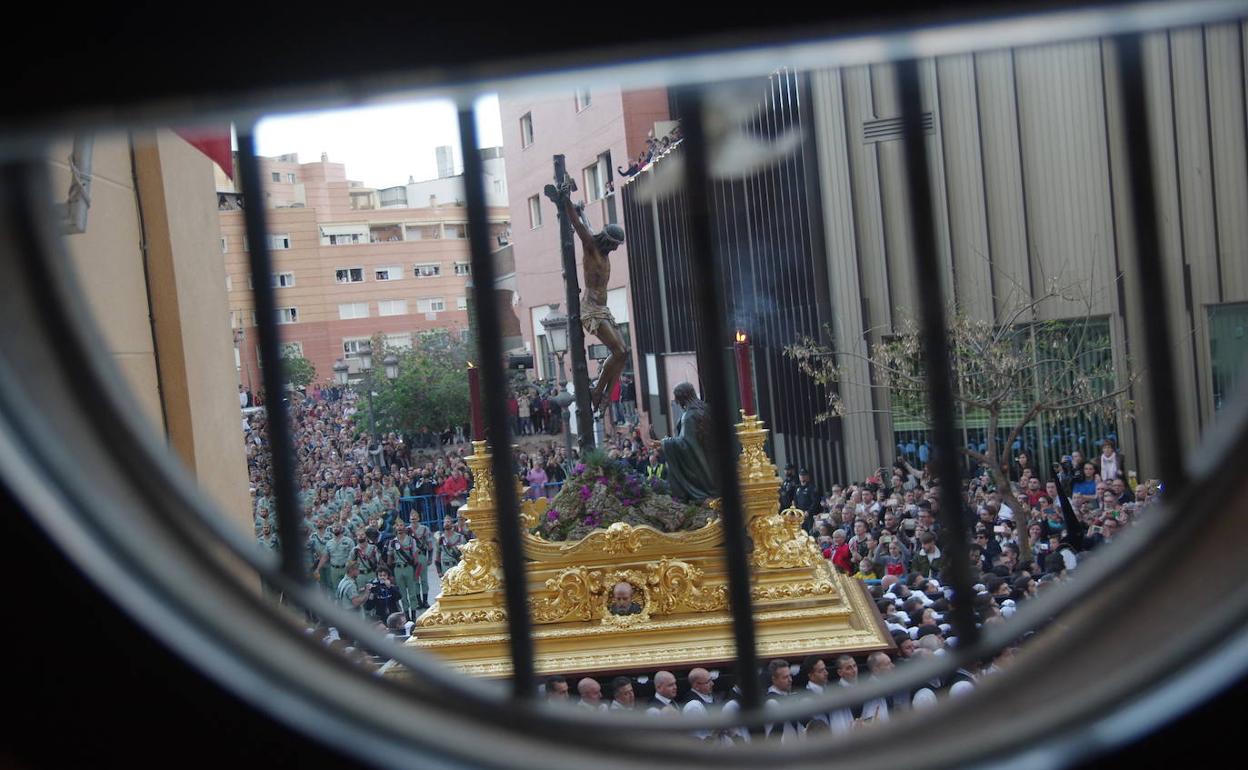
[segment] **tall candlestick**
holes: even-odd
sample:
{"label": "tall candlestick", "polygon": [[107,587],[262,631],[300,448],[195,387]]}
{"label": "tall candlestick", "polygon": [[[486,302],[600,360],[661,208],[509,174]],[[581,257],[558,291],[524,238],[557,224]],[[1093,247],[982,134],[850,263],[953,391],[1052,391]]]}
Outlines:
{"label": "tall candlestick", "polygon": [[483,409],[483,404],[480,392],[479,369],[469,362],[468,367],[468,379],[469,383],[472,441],[485,441]]}
{"label": "tall candlestick", "polygon": [[748,415],[756,414],[752,376],[749,340],[745,332],[740,330],[736,332],[735,349],[737,364],[740,405],[742,410]]}

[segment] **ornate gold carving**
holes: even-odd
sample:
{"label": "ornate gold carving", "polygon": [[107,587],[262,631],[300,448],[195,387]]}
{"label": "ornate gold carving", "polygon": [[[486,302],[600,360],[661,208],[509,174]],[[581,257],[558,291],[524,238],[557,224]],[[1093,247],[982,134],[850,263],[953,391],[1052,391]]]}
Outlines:
{"label": "ornate gold carving", "polygon": [[461,561],[447,572],[442,578],[443,594],[449,596],[464,595],[502,589],[499,574],[501,567],[501,556],[496,542],[474,539],[463,545]]}
{"label": "ornate gold carving", "polygon": [[442,612],[437,603],[433,607],[418,619],[416,624],[418,628],[506,622],[506,610],[496,609]]}
{"label": "ornate gold carving", "polygon": [[835,592],[835,586],[831,581],[821,580],[802,583],[789,583],[773,586],[756,586],[752,588],[752,598],[760,601],[781,599],[800,598],[831,595]]}
{"label": "ornate gold carving", "polygon": [[683,561],[664,558],[656,565],[651,566],[650,583],[656,586],[656,613],[667,614],[684,609],[697,612],[709,612],[727,608],[727,586],[721,585],[703,588],[703,571]]}
{"label": "ornate gold carving", "polygon": [[[642,570],[619,570],[612,572],[580,566],[565,569],[545,582],[545,588],[554,595],[532,599],[530,605],[534,623],[602,620],[611,625],[632,626],[649,619],[652,613],[661,615],[684,611],[697,612],[710,612],[727,608],[727,590],[725,585],[703,587],[704,575],[702,570],[686,562],[665,558],[656,563],[650,563]],[[634,586],[644,612],[631,616],[614,616],[608,611],[611,590],[618,582],[628,582]]]}
{"label": "ornate gold carving", "polygon": [[759,569],[816,566],[822,563],[823,559],[814,542],[801,528],[804,512],[790,507],[783,515],[777,514],[757,516],[751,519],[748,526],[754,545],[752,556],[754,566]]}
{"label": "ornate gold carving", "polygon": [[762,424],[756,415],[747,415],[741,410],[742,422],[737,425],[737,431],[742,450],[739,460],[739,474],[743,484],[776,480],[776,469],[765,452],[764,445],[768,431],[762,428]]}
{"label": "ornate gold carving", "polygon": [[522,530],[526,532],[538,526],[546,515],[549,508],[549,500],[543,496],[533,500],[522,500],[520,507],[520,520]]}
{"label": "ornate gold carving", "polygon": [[471,514],[485,511],[494,514],[494,481],[491,468],[491,456],[487,443],[483,441],[472,441],[473,454],[466,459],[473,475],[473,487],[469,494],[465,512],[468,516],[469,526],[475,533],[479,530],[480,522],[472,519]]}
{"label": "ornate gold carving", "polygon": [[600,616],[593,597],[602,590],[603,577],[601,570],[590,570],[583,567],[576,567],[563,570],[545,583],[546,590],[554,592],[554,596],[530,599],[530,610],[535,623],[549,623],[570,620],[588,621]]}
{"label": "ornate gold carving", "polygon": [[[576,541],[548,541],[525,530],[521,535],[526,558],[541,563],[553,565],[579,561],[611,560],[622,554],[653,554],[656,558],[664,553],[689,553],[717,547],[722,544],[722,524],[717,517],[697,530],[668,533],[661,532],[648,525],[629,525],[620,521],[605,529],[598,529]],[[527,512],[536,515],[545,515],[539,499],[538,505],[527,507]]]}
{"label": "ornate gold carving", "polygon": [[642,546],[641,538],[642,532],[626,523],[618,522],[611,525],[605,532],[592,534],[596,537],[600,536],[601,541],[600,547],[603,553],[614,555],[625,553],[636,553]]}

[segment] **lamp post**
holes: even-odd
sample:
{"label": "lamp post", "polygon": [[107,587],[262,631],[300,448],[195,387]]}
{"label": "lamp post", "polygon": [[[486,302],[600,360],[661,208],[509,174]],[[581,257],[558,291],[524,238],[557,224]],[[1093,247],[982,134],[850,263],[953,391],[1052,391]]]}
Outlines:
{"label": "lamp post", "polygon": [[[369,449],[370,457],[376,457],[380,452],[380,441],[377,433],[373,400],[373,352],[370,342],[365,342],[359,347],[358,354],[360,366],[365,376],[365,386],[367,390],[370,425],[370,445]],[[392,352],[386,355],[382,361],[385,375],[388,380],[395,380],[398,375],[398,357]],[[333,368],[339,384],[347,384],[349,366],[340,358],[335,364]],[[378,463],[374,459],[374,467]]]}
{"label": "lamp post", "polygon": [[566,458],[570,468],[572,457],[572,440],[570,426],[569,406],[576,399],[564,389],[565,378],[564,371],[564,356],[568,348],[568,317],[558,313],[559,304],[550,304],[550,312],[541,322],[546,332],[551,351],[556,355],[558,362],[558,378],[559,394],[552,400],[560,407],[565,438]]}

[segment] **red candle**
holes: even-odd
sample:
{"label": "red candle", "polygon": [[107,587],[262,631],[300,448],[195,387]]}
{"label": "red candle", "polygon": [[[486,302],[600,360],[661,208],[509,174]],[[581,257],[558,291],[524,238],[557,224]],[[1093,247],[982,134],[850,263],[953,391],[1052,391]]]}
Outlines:
{"label": "red candle", "polygon": [[748,415],[756,414],[752,376],[750,350],[748,338],[745,332],[740,330],[736,332],[735,349],[738,373],[739,397],[741,409]]}
{"label": "red candle", "polygon": [[468,367],[468,379],[469,383],[472,439],[476,441],[483,441],[485,437],[484,429],[483,406],[480,392],[479,369],[469,362]]}

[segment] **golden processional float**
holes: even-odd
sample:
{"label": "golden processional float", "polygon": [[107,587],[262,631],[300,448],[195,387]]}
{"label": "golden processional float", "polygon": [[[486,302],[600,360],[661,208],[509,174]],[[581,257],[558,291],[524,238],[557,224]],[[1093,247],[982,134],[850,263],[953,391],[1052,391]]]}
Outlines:
{"label": "golden processional float", "polygon": [[[736,658],[728,595],[723,524],[718,516],[696,530],[666,533],[649,526],[617,522],[574,541],[550,541],[533,532],[551,504],[543,498],[520,503],[537,673],[592,673],[728,663]],[[738,467],[747,530],[751,541],[751,584],[759,658],[880,650],[893,645],[863,584],[836,571],[802,527],[803,510],[778,510],[779,476],[764,447],[767,432],[756,416],[742,413],[743,421],[736,426],[741,448]],[[417,621],[407,645],[431,652],[460,672],[486,677],[507,677],[511,672],[490,451],[485,441],[475,441],[469,462],[476,483],[460,513],[475,536],[462,548],[462,561],[443,576],[441,596]],[[636,605],[630,615],[611,612],[612,589],[622,582],[632,587]]]}

